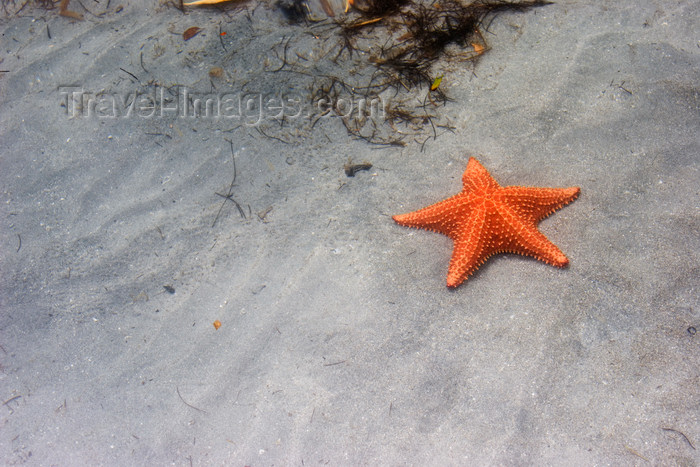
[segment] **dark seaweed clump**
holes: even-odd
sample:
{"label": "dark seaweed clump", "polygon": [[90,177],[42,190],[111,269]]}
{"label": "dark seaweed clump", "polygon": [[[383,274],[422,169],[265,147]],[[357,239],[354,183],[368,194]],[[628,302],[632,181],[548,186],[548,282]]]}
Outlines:
{"label": "dark seaweed clump", "polygon": [[[485,35],[496,15],[508,12],[522,12],[552,3],[544,0],[505,1],[501,0],[350,0],[352,6],[346,14],[333,9],[338,6],[338,0],[278,0],[278,7],[292,24],[306,23],[307,35],[325,41],[329,31],[340,40],[321,56],[331,60],[308,60],[297,52],[289,37],[282,44],[278,57],[282,63],[273,72],[289,72],[312,77],[312,101],[339,102],[344,95],[359,95],[367,102],[372,102],[374,97],[382,95],[384,121],[361,114],[356,118],[343,117],[342,121],[350,135],[375,144],[387,146],[404,146],[412,139],[424,148],[426,142],[442,133],[455,131],[446,112],[437,112],[435,107],[447,104],[449,100],[445,92],[451,73],[467,64],[473,64],[489,50]],[[312,20],[308,2],[318,2],[327,16],[324,21]],[[335,109],[335,115],[343,115],[342,108]],[[320,119],[312,121],[313,128]]]}
{"label": "dark seaweed clump", "polygon": [[368,38],[371,34],[383,40],[378,53],[372,55],[372,59],[392,86],[408,88],[432,83],[435,77],[431,72],[432,65],[440,59],[471,61],[482,55],[488,48],[482,33],[496,14],[510,11],[519,12],[552,3],[544,0],[519,1],[483,0],[468,2],[457,0],[434,0],[428,4],[413,0],[366,0],[360,4],[354,4],[360,17],[340,24],[345,47],[352,55],[352,48],[361,37]]}

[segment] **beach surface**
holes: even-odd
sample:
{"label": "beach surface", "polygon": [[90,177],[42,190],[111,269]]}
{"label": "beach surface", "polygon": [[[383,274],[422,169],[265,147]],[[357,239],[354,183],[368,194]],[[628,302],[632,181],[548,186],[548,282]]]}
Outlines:
{"label": "beach surface", "polygon": [[[331,75],[349,81],[361,75],[347,54],[334,61],[338,36],[329,23],[292,24],[276,7],[180,9],[151,2],[70,4],[83,21],[35,8],[6,16],[0,24],[0,201],[0,465],[700,465],[700,266],[700,41],[699,2],[562,2],[524,12],[497,14],[484,34],[489,50],[477,62],[438,69],[447,103],[426,107],[427,89],[375,96],[386,112],[396,98],[419,113],[427,108],[435,122],[388,122],[378,107],[370,119],[383,134],[350,134],[347,128],[373,129],[350,113],[344,119],[319,103]],[[476,157],[502,186],[581,187],[581,197],[541,222],[538,227],[571,261],[563,270],[513,253],[494,256],[457,289],[444,285],[453,244],[445,235],[397,226],[390,216],[416,210],[458,193],[468,157]],[[206,100],[243,99],[242,114],[206,112]],[[334,96],[357,109],[362,94],[337,84]],[[373,166],[347,177],[346,165],[366,162]],[[201,29],[186,41],[182,34],[194,26]],[[199,114],[189,105],[198,99],[205,107]]]}

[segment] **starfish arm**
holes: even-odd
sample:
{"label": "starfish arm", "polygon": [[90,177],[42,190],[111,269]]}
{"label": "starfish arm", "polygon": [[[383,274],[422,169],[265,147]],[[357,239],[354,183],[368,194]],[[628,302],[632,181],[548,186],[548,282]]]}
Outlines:
{"label": "starfish arm", "polygon": [[448,271],[447,282],[447,287],[456,287],[466,280],[471,274],[493,254],[489,246],[489,240],[485,234],[488,229],[488,220],[485,212],[482,210],[469,217],[460,227],[459,234],[454,240],[453,251]]}
{"label": "starfish arm", "polygon": [[518,215],[531,222],[536,223],[577,198],[580,192],[580,187],[562,188],[543,188],[510,186],[498,190],[497,197],[506,205],[515,211]]}
{"label": "starfish arm", "polygon": [[493,177],[489,173],[475,158],[471,157],[468,162],[467,167],[462,178],[464,192],[472,192],[484,194],[492,192],[500,187]]}
{"label": "starfish arm", "polygon": [[533,257],[548,264],[559,267],[564,267],[569,263],[568,259],[557,246],[552,243],[547,237],[538,230],[535,224],[528,219],[521,217],[517,211],[508,207],[501,207],[497,210],[501,219],[502,225],[506,227],[503,231],[506,232],[499,239],[497,247],[499,252],[510,252]]}
{"label": "starfish arm", "polygon": [[461,211],[465,213],[468,207],[469,198],[463,195],[457,195],[416,211],[404,214],[392,216],[393,220],[400,225],[428,230],[440,233],[446,235],[454,240],[460,228],[456,221],[455,212]]}

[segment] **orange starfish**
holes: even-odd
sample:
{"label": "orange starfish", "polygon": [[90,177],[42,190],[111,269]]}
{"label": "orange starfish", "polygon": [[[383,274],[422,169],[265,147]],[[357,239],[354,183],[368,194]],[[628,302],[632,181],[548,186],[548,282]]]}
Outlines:
{"label": "orange starfish", "polygon": [[459,285],[493,254],[508,252],[531,256],[554,266],[563,267],[569,263],[567,257],[537,229],[537,222],[579,197],[580,187],[562,188],[542,188],[513,186],[501,187],[481,164],[471,157],[463,176],[463,189],[461,193],[435,204],[411,213],[393,216],[394,220],[401,225],[429,230],[444,234],[453,240],[454,247],[447,278],[447,287],[455,287]]}

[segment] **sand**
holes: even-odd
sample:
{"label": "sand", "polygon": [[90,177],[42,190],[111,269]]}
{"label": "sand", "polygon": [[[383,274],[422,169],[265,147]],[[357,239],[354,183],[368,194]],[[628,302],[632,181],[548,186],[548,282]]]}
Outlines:
{"label": "sand", "polygon": [[[434,112],[443,126],[404,136],[405,146],[378,145],[350,136],[339,117],[321,114],[310,92],[322,82],[280,68],[288,40],[287,60],[316,60],[333,33],[289,24],[276,8],[261,6],[245,12],[207,8],[187,11],[143,1],[91,6],[83,22],[32,9],[2,20],[0,76],[0,184],[2,188],[0,254],[0,464],[18,465],[700,465],[700,355],[699,252],[700,9],[697,2],[561,2],[529,12],[498,16],[486,35],[491,50],[475,64],[445,70],[441,87],[451,100]],[[540,228],[571,260],[568,268],[558,269],[526,257],[504,254],[492,258],[456,290],[444,286],[452,244],[446,236],[396,226],[390,216],[420,208],[458,192],[468,157],[476,156],[502,185],[581,186],[581,198],[540,223]],[[303,115],[290,108],[283,124],[253,104],[246,115],[180,115],[170,100],[149,109],[149,99],[180,96],[185,90],[196,98],[248,95],[298,96]],[[347,178],[342,168],[349,160],[372,162],[372,168]],[[346,64],[325,61],[327,73],[349,73]],[[193,25],[203,30],[185,42],[181,34]]]}

